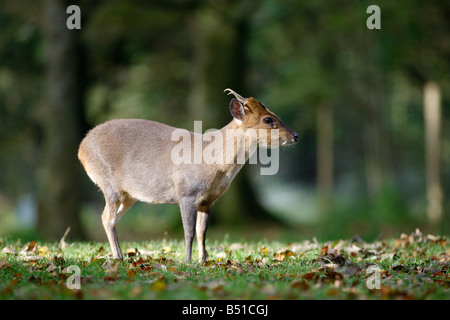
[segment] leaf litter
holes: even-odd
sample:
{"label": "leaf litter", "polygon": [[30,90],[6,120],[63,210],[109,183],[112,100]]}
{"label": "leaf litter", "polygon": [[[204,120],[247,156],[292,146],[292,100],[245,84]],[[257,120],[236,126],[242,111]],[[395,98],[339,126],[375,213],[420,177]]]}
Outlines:
{"label": "leaf litter", "polygon": [[[176,246],[160,243],[155,246],[142,246],[136,245],[125,250],[125,261],[112,260],[103,246],[89,249],[89,254],[83,253],[82,246],[71,245],[55,247],[50,245],[41,245],[34,240],[22,245],[2,243],[0,256],[0,275],[4,280],[0,286],[0,297],[13,297],[17,287],[38,284],[40,289],[47,288],[52,292],[58,288],[64,294],[76,298],[94,299],[126,294],[133,298],[194,297],[202,298],[281,299],[313,298],[352,299],[425,299],[434,295],[448,297],[450,280],[448,271],[450,254],[447,238],[424,234],[418,229],[410,234],[401,234],[398,238],[367,243],[358,237],[351,240],[340,240],[320,243],[315,239],[298,243],[234,243],[211,248],[209,260],[201,264],[197,262],[186,264],[180,258],[182,252]],[[67,268],[72,264],[79,264],[83,271],[81,277],[82,293],[73,294],[65,288],[65,282],[70,275]],[[380,289],[368,289],[366,283],[371,275],[367,269],[374,264],[379,267]],[[126,287],[130,288],[129,293],[116,293]]]}

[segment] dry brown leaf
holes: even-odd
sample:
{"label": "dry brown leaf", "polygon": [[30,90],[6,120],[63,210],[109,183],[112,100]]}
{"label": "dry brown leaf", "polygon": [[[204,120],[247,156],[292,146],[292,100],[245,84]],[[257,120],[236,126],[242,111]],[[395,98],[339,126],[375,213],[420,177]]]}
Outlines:
{"label": "dry brown leaf", "polygon": [[310,272],[306,273],[306,274],[302,276],[302,279],[309,280],[311,280],[315,278],[317,274],[316,272]]}
{"label": "dry brown leaf", "polygon": [[1,262],[0,260],[0,269],[5,268],[7,268],[11,265],[7,263],[5,259],[4,258]]}
{"label": "dry brown leaf", "polygon": [[128,277],[135,277],[136,273],[137,273],[137,269],[127,269],[127,273]]}
{"label": "dry brown leaf", "polygon": [[36,251],[37,245],[36,241],[32,241],[26,244],[23,248],[20,253],[22,254],[26,254],[33,253]]}
{"label": "dry brown leaf", "polygon": [[65,240],[69,233],[71,228],[70,229],[70,225],[66,230],[63,236],[60,240],[59,245],[58,243],[58,248],[59,248],[63,250],[70,246],[70,244],[66,243]]}
{"label": "dry brown leaf", "polygon": [[290,287],[295,288],[297,288],[303,290],[307,290],[311,287],[310,286],[305,280],[293,280],[290,285]]}
{"label": "dry brown leaf", "polygon": [[52,262],[50,262],[47,267],[46,270],[46,271],[50,273],[56,270],[57,269],[56,265]]}
{"label": "dry brown leaf", "polygon": [[294,252],[293,252],[289,250],[285,250],[283,251],[279,251],[275,253],[274,254],[274,260],[279,261],[284,261],[290,257],[295,255]]}
{"label": "dry brown leaf", "polygon": [[110,273],[117,273],[117,269],[118,267],[117,263],[112,261],[113,260],[108,260],[103,263],[102,268],[103,268],[105,272]]}
{"label": "dry brown leaf", "polygon": [[357,265],[349,264],[347,264],[338,269],[339,272],[346,276],[351,276],[359,274],[363,271],[363,269]]}

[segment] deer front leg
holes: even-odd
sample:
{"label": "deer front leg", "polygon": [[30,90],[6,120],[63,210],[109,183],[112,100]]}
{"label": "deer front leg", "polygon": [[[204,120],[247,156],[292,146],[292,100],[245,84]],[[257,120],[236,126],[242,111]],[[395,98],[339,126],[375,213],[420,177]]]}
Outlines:
{"label": "deer front leg", "polygon": [[185,237],[185,262],[190,262],[191,258],[192,250],[192,245],[195,234],[196,225],[197,217],[197,208],[195,203],[195,199],[189,198],[185,198],[181,200],[180,206],[183,225]]}
{"label": "deer front leg", "polygon": [[206,209],[208,210],[199,210],[197,213],[197,218],[196,229],[198,245],[199,255],[199,260],[201,263],[205,262],[208,257],[208,254],[205,248],[205,245],[206,233],[210,217],[211,209],[211,208]]}

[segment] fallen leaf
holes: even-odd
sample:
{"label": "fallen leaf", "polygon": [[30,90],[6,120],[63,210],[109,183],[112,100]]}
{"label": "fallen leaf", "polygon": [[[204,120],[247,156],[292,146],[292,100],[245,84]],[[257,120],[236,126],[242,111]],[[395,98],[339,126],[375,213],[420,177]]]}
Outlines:
{"label": "fallen leaf", "polygon": [[400,265],[393,266],[392,269],[393,271],[400,272],[408,273],[409,271],[409,269],[408,268],[404,266],[399,264]]}
{"label": "fallen leaf", "polygon": [[338,271],[346,276],[351,276],[359,274],[363,271],[363,269],[357,265],[351,264],[345,264],[336,271]]}
{"label": "fallen leaf", "polygon": [[103,263],[102,268],[103,268],[105,272],[110,273],[117,273],[117,269],[118,267],[117,263],[114,262],[110,260],[108,260]]}
{"label": "fallen leaf", "polygon": [[227,257],[227,253],[224,251],[220,252],[219,252],[215,254],[215,257],[218,259],[223,259]]}
{"label": "fallen leaf", "polygon": [[293,252],[289,250],[285,250],[283,251],[279,251],[275,253],[274,254],[274,260],[279,261],[284,261],[288,258],[295,255],[294,252]]}
{"label": "fallen leaf", "polygon": [[22,260],[29,262],[35,262],[44,258],[41,256],[26,256],[22,258],[24,259]]}
{"label": "fallen leaf", "polygon": [[32,275],[32,276],[28,278],[28,282],[33,282],[39,285],[42,283],[42,279],[39,277],[34,276],[36,275]]}
{"label": "fallen leaf", "polygon": [[359,253],[362,249],[354,244],[352,242],[352,245],[346,248],[346,252],[351,255],[354,254]]}
{"label": "fallen leaf", "polygon": [[13,274],[14,279],[19,280],[22,278],[22,274],[21,273],[17,273],[11,270],[10,272]]}
{"label": "fallen leaf", "polygon": [[444,277],[447,275],[441,271],[438,271],[431,274],[433,277]]}
{"label": "fallen leaf", "polygon": [[137,270],[135,269],[127,269],[127,273],[128,277],[135,277],[135,276],[137,272]]}
{"label": "fallen leaf", "polygon": [[268,254],[269,250],[266,246],[262,246],[259,251],[261,254]]}
{"label": "fallen leaf", "polygon": [[293,280],[290,285],[290,287],[295,288],[297,288],[303,290],[307,290],[311,287],[310,286],[306,281],[302,280]]}
{"label": "fallen leaf", "polygon": [[338,265],[342,265],[345,263],[346,259],[343,255],[339,254],[338,255],[334,254],[328,254],[325,256],[319,257],[318,261],[326,265],[329,264],[336,266]]}
{"label": "fallen leaf", "polygon": [[143,256],[149,256],[156,255],[157,252],[156,251],[152,251],[144,249],[140,249],[139,252],[140,255]]}
{"label": "fallen leaf", "polygon": [[0,269],[5,268],[7,268],[11,265],[7,263],[5,259],[4,258],[1,262],[0,260]]}
{"label": "fallen leaf", "polygon": [[172,248],[168,246],[164,246],[162,249],[163,252],[168,253],[172,252]]}
{"label": "fallen leaf", "polygon": [[432,273],[432,274],[437,272],[441,272],[441,270],[436,268],[430,267],[426,268],[425,267],[422,271],[425,273]]}
{"label": "fallen leaf", "polygon": [[23,248],[20,253],[22,254],[26,254],[35,252],[36,250],[37,245],[36,241],[32,241],[28,243],[23,247]]}
{"label": "fallen leaf", "polygon": [[126,251],[126,255],[127,253],[128,257],[132,257],[136,255],[137,255],[138,251],[137,249],[133,248],[128,248]]}
{"label": "fallen leaf", "polygon": [[43,256],[47,255],[50,251],[48,247],[44,246],[42,246],[38,251],[39,255]]}
{"label": "fallen leaf", "polygon": [[55,255],[52,260],[55,265],[60,267],[64,267],[65,263],[65,259],[60,255]]}
{"label": "fallen leaf", "polygon": [[228,248],[228,250],[233,251],[241,250],[244,249],[244,245],[241,243],[235,243],[231,244]]}
{"label": "fallen leaf", "polygon": [[153,267],[158,270],[168,271],[167,270],[167,266],[161,263],[157,263],[153,264]]}
{"label": "fallen leaf", "polygon": [[309,272],[302,276],[302,279],[309,280],[315,279],[313,278],[318,274],[314,272]]}
{"label": "fallen leaf", "polygon": [[62,238],[61,238],[59,242],[58,247],[59,248],[63,250],[70,246],[70,244],[66,243],[65,240],[69,233],[71,229],[70,226],[66,229],[66,230]]}
{"label": "fallen leaf", "polygon": [[50,273],[56,270],[57,269],[56,265],[52,262],[50,262],[47,267],[46,270],[46,271]]}
{"label": "fallen leaf", "polygon": [[395,252],[391,252],[393,253],[384,253],[379,256],[380,262],[384,261],[385,260],[389,260],[396,259],[396,257],[397,257]]}
{"label": "fallen leaf", "polygon": [[16,251],[7,247],[5,247],[2,249],[2,253],[12,254],[16,255],[17,253]]}

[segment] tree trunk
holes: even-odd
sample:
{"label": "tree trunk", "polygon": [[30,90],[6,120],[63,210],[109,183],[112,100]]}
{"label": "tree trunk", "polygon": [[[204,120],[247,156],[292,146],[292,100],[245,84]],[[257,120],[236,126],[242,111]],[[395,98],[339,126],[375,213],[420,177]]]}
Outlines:
{"label": "tree trunk", "polygon": [[384,169],[382,144],[382,140],[380,136],[381,132],[379,114],[379,110],[374,110],[369,107],[366,116],[364,130],[364,142],[365,160],[366,180],[368,193],[371,198],[373,198],[380,195],[384,185]]}
{"label": "tree trunk", "polygon": [[441,147],[440,135],[441,127],[441,95],[439,86],[433,82],[426,82],[424,89],[424,106],[425,136],[426,179],[427,199],[427,217],[430,223],[435,224],[442,220],[443,212],[443,193],[441,183],[441,163],[440,159]]}
{"label": "tree trunk", "polygon": [[39,191],[38,227],[41,235],[47,239],[57,240],[61,238],[69,225],[71,228],[70,237],[81,238],[83,235],[79,219],[80,203],[80,187],[81,167],[77,159],[77,151],[81,136],[82,90],[81,76],[80,52],[78,37],[80,31],[70,30],[66,27],[66,9],[69,3],[61,0],[46,0],[44,8],[45,25],[44,30],[47,56],[46,77],[46,87],[47,99],[41,121],[44,133],[44,151],[40,173],[42,184]]}
{"label": "tree trunk", "polygon": [[327,104],[318,107],[317,112],[317,180],[319,196],[319,212],[322,217],[326,218],[332,206],[333,190],[333,112],[332,105]]}

